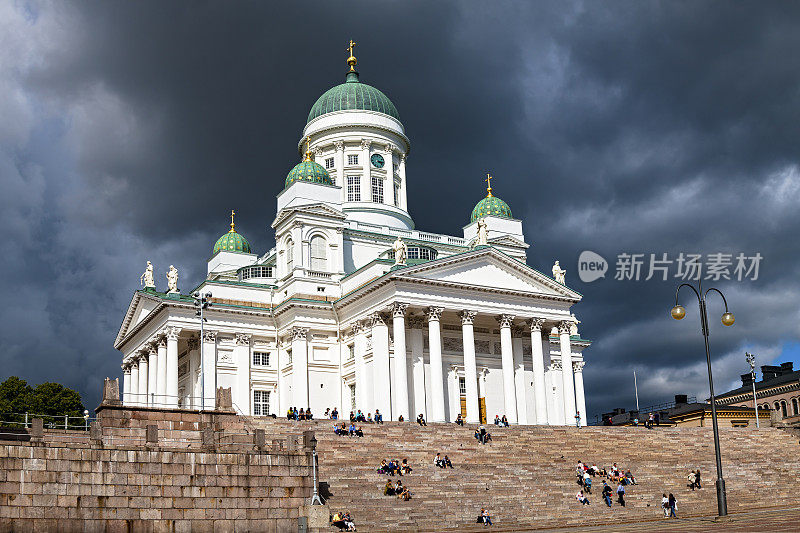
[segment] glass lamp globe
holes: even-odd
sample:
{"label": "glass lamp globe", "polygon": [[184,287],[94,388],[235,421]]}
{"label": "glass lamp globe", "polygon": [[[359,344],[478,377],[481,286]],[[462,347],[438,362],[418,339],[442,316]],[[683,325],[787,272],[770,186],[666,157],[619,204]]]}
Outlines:
{"label": "glass lamp globe", "polygon": [[685,316],[686,312],[684,307],[679,305],[674,306],[671,311],[671,315],[674,319],[679,320],[683,319]]}
{"label": "glass lamp globe", "polygon": [[734,324],[735,318],[733,314],[727,311],[722,315],[721,320],[724,326],[730,326]]}

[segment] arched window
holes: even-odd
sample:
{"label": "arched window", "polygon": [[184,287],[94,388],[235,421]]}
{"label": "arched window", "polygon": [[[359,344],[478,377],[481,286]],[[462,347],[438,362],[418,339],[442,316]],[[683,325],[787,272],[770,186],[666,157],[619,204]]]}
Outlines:
{"label": "arched window", "polygon": [[286,266],[287,274],[291,274],[293,270],[294,250],[294,244],[292,239],[288,239],[286,243]]}
{"label": "arched window", "polygon": [[795,399],[792,399],[792,403],[793,415],[800,415],[800,411],[798,409],[798,401],[795,397]]}
{"label": "arched window", "polygon": [[786,418],[788,416],[787,411],[787,405],[786,401],[781,401],[781,410],[782,418]]}
{"label": "arched window", "polygon": [[310,241],[310,269],[316,271],[324,271],[327,269],[326,248],[326,239],[320,235],[313,236]]}
{"label": "arched window", "polygon": [[774,409],[776,412],[780,412],[780,403],[776,401],[775,403],[774,401]]}

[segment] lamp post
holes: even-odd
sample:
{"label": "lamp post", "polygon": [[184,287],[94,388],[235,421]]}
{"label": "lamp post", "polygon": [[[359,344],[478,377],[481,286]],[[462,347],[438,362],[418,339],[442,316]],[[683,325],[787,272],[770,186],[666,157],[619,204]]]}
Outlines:
{"label": "lamp post", "polygon": [[760,428],[758,408],[755,382],[756,378],[755,369],[755,356],[747,351],[745,355],[747,363],[750,365],[752,381],[753,394],[755,414],[756,418],[757,428]]}
{"label": "lamp post", "polygon": [[194,292],[192,295],[196,309],[196,315],[200,320],[200,341],[199,345],[200,365],[201,393],[201,410],[204,410],[205,389],[204,386],[204,359],[203,355],[204,333],[204,323],[206,320],[204,316],[204,310],[208,308],[212,305],[209,300],[213,295],[209,292],[201,295],[199,292]]}
{"label": "lamp post", "polygon": [[681,288],[685,286],[691,288],[698,300],[700,313],[701,329],[704,338],[708,372],[715,453],[717,476],[716,484],[718,509],[719,516],[727,516],[727,506],[725,484],[722,469],[715,395],[714,393],[709,343],[709,331],[706,307],[706,299],[709,292],[713,291],[718,293],[722,298],[725,305],[725,312],[721,318],[722,324],[726,326],[732,326],[735,320],[734,315],[729,312],[725,296],[717,289],[712,287],[703,292],[702,281],[698,280],[698,288],[688,283],[681,283],[676,290],[675,305],[671,311],[671,316],[678,321],[685,317],[685,308],[678,303],[678,294]]}
{"label": "lamp post", "polygon": [[317,451],[316,453],[317,440],[312,433],[309,443],[312,450],[311,454],[312,458],[313,486],[313,492],[311,500],[311,505],[323,505],[323,504],[319,495],[317,475]]}

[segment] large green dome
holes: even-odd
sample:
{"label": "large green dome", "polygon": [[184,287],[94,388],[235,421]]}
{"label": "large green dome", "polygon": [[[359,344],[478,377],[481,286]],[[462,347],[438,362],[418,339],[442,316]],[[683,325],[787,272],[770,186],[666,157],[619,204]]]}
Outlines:
{"label": "large green dome", "polygon": [[396,108],[386,95],[379,90],[369,85],[360,82],[358,72],[352,71],[347,74],[345,83],[335,86],[324,93],[313,106],[308,116],[308,122],[327,113],[344,110],[363,110],[379,112],[393,117],[399,121],[399,115]]}
{"label": "large green dome", "polygon": [[472,212],[471,218],[471,222],[474,222],[479,219],[488,216],[493,216],[503,218],[513,218],[510,208],[504,201],[499,198],[490,195],[478,202]]}
{"label": "large green dome", "polygon": [[285,187],[288,188],[294,181],[305,181],[328,185],[334,185],[329,173],[319,164],[307,158],[295,166],[288,174],[285,181]]}
{"label": "large green dome", "polygon": [[219,238],[216,243],[213,250],[213,255],[220,251],[229,251],[236,252],[251,253],[251,249],[249,244],[245,238],[240,234],[231,229],[232,230]]}

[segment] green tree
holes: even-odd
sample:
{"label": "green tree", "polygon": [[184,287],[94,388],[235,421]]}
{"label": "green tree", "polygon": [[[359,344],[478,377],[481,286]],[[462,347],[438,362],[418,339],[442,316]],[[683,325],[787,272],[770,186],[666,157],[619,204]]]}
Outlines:
{"label": "green tree", "polygon": [[32,388],[26,381],[12,375],[0,384],[0,425],[19,426],[25,419],[24,413],[43,416],[46,424],[62,424],[64,415],[71,417],[82,417],[84,409],[79,393],[58,383],[46,382]]}

